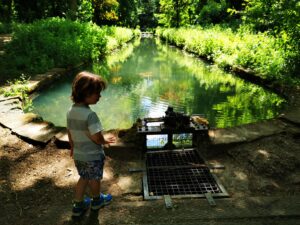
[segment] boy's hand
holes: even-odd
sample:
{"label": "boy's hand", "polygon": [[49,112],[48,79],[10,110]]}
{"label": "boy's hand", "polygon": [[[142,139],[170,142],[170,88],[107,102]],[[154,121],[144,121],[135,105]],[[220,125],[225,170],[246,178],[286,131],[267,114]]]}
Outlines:
{"label": "boy's hand", "polygon": [[106,144],[108,148],[110,145],[111,144],[116,143],[116,138],[113,136],[107,136],[109,137],[105,137],[105,146]]}

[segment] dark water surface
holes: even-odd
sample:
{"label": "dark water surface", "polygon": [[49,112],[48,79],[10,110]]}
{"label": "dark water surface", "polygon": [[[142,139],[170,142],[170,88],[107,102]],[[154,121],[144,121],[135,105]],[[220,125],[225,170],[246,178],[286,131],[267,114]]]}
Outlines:
{"label": "dark water surface", "polygon": [[[109,86],[102,94],[100,102],[90,107],[97,112],[106,130],[114,128],[129,128],[138,118],[163,116],[168,106],[173,106],[175,110],[190,114],[204,114],[209,121],[211,126],[220,128],[234,126],[271,118],[279,114],[285,102],[281,97],[259,86],[252,84],[223,71],[215,66],[208,64],[177,49],[161,43],[154,39],[141,39],[140,43],[136,42],[107,57],[105,62],[95,63],[85,70],[102,75],[108,82]],[[33,102],[35,111],[45,119],[52,122],[58,126],[66,126],[66,113],[72,103],[69,97],[71,92],[71,83],[75,74],[58,81],[39,95]]]}

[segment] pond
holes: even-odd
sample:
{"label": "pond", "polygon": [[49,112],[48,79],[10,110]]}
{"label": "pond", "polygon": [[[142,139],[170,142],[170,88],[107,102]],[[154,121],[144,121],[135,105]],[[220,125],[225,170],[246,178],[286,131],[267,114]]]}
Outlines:
{"label": "pond", "polygon": [[[258,121],[276,117],[285,105],[284,99],[277,95],[257,85],[248,82],[203,61],[178,49],[162,43],[153,38],[143,38],[112,54],[100,62],[95,63],[84,69],[101,75],[108,81],[108,88],[104,91],[98,104],[91,107],[99,116],[103,125],[106,130],[117,128],[130,128],[137,118],[163,116],[168,106],[173,106],[175,111],[183,112],[187,114],[203,114],[209,121],[211,127],[224,128]],[[33,101],[34,111],[48,121],[52,122],[57,126],[66,126],[66,112],[72,104],[70,98],[72,81],[76,73],[60,80],[39,94]]]}

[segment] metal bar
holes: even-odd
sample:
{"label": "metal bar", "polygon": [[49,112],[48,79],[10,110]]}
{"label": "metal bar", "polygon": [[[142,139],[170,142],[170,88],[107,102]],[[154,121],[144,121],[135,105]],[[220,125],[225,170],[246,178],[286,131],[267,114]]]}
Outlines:
{"label": "metal bar", "polygon": [[[170,195],[173,199],[177,199],[194,198],[205,198],[205,194],[186,194],[184,195]],[[148,200],[152,200],[163,199],[163,198],[162,194],[161,196],[149,196],[146,198],[144,199]],[[222,193],[218,193],[216,194],[212,194],[214,198],[221,198],[228,197],[228,195],[220,194]]]}
{"label": "metal bar", "polygon": [[175,169],[190,168],[206,168],[210,169],[209,168],[207,165],[203,164],[190,164],[192,165],[187,165],[171,166],[148,166],[148,169]]}
{"label": "metal bar", "polygon": [[207,200],[211,207],[212,206],[216,206],[216,204],[211,193],[212,192],[208,192],[204,194]]}
{"label": "metal bar", "polygon": [[213,165],[209,164],[208,167],[211,169],[225,169],[225,166],[223,165]]}
{"label": "metal bar", "polygon": [[224,195],[228,197],[229,195],[225,188],[224,187],[220,182],[217,176],[213,174],[211,174],[214,178],[217,184]]}
{"label": "metal bar", "polygon": [[[147,154],[163,153],[169,153],[178,152],[182,152],[182,149],[175,149],[173,150],[162,150],[148,151]],[[183,150],[185,151],[183,152],[190,151],[196,151],[196,149],[194,148],[188,148]]]}
{"label": "metal bar", "polygon": [[131,173],[139,172],[143,172],[146,170],[142,168],[130,168],[127,170]]}
{"label": "metal bar", "polygon": [[167,209],[169,209],[173,207],[172,201],[170,195],[166,195],[162,196],[164,197],[165,204]]}

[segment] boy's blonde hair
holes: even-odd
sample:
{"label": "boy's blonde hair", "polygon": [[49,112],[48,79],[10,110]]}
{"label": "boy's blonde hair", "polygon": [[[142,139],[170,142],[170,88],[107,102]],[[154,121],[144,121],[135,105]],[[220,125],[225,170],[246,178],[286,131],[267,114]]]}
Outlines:
{"label": "boy's blonde hair", "polygon": [[106,89],[106,82],[99,76],[89,72],[84,71],[79,73],[78,73],[74,79],[72,85],[72,94],[71,98],[74,103],[83,103],[87,97],[95,93],[98,93]]}

